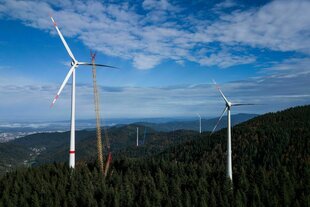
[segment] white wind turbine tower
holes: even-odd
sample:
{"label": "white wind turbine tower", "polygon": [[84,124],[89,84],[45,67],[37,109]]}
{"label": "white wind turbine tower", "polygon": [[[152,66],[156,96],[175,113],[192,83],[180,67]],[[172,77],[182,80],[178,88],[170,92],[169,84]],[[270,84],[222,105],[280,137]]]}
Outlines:
{"label": "white wind turbine tower", "polygon": [[[75,166],[75,89],[76,91],[75,84],[75,72],[76,68],[80,65],[87,65],[92,66],[93,64],[92,63],[82,62],[77,61],[74,56],[64,38],[56,24],[52,16],[51,18],[59,36],[66,49],[68,53],[71,58],[71,67],[59,89],[51,105],[51,107],[54,105],[60,94],[71,76],[72,76],[72,87],[71,108],[71,127],[70,140],[69,161],[69,167],[74,168]],[[97,66],[113,68],[115,68],[115,67],[107,65],[98,64],[94,64]]]}
{"label": "white wind turbine tower", "polygon": [[198,112],[197,115],[199,118],[199,132],[201,135],[202,131],[201,118],[200,114]]}
{"label": "white wind turbine tower", "polygon": [[139,127],[137,127],[136,130],[137,130],[136,139],[136,145],[138,148],[139,144]]}
{"label": "white wind turbine tower", "polygon": [[[217,87],[221,95],[225,102],[225,106],[226,105],[222,113],[217,122],[210,135],[210,136],[213,134],[221,120],[225,112],[227,111],[227,176],[232,182],[232,158],[231,153],[232,155],[231,146],[231,110],[232,106],[239,106],[250,105],[254,105],[256,104],[242,103],[233,103],[229,101],[228,100],[223,93],[219,87]],[[216,86],[216,83],[213,79],[213,81]]]}

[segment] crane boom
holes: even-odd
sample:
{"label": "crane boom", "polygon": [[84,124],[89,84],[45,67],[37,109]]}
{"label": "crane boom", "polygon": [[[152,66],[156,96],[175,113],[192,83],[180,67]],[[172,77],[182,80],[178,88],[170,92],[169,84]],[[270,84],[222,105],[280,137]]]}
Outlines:
{"label": "crane boom", "polygon": [[105,167],[104,168],[103,159],[103,149],[101,133],[100,117],[99,96],[96,78],[96,66],[95,61],[96,53],[93,54],[91,51],[92,65],[93,80],[94,96],[95,107],[96,117],[96,123],[97,141],[98,157],[99,167],[102,174],[106,177],[109,169],[110,164],[112,160],[112,155],[110,149],[110,145],[107,130],[104,126],[104,130],[106,145],[108,153],[108,157],[107,158]]}
{"label": "crane boom", "polygon": [[104,127],[104,130],[106,145],[108,153],[108,157],[107,158],[104,172],[104,176],[106,177],[110,166],[110,164],[112,160],[112,155],[111,153],[109,139],[107,129],[108,128]]}
{"label": "crane boom", "polygon": [[96,118],[96,127],[97,141],[98,159],[99,166],[101,173],[104,173],[103,159],[102,140],[101,134],[100,117],[99,98],[98,90],[97,88],[96,73],[95,58],[96,54],[92,54],[91,52],[92,64],[93,64],[92,67],[93,83],[94,97],[95,108]]}

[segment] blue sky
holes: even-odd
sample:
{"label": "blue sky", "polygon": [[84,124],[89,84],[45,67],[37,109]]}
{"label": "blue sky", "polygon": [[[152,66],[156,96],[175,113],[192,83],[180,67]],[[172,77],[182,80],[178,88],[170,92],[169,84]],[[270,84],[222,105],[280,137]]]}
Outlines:
{"label": "blue sky", "polygon": [[[310,74],[310,2],[303,0],[253,1],[217,0],[203,1],[145,0],[137,1],[96,1],[66,0],[28,1],[0,0],[0,98],[0,121],[18,121],[25,120],[34,121],[61,120],[70,118],[70,85],[67,86],[53,109],[48,108],[54,96],[68,71],[70,59],[58,36],[48,15],[53,16],[78,61],[89,61],[89,49],[98,51],[96,62],[120,67],[120,72],[107,69],[98,71],[98,82],[100,86],[102,116],[111,118],[140,117],[191,117],[198,113],[206,117],[212,117],[220,114],[224,104],[211,82],[214,78],[221,86],[222,90],[231,101],[256,103],[261,105],[233,109],[233,113],[262,113],[284,109],[291,106],[309,104],[310,98],[309,82]],[[91,68],[79,67],[77,71],[77,119],[94,118]]]}

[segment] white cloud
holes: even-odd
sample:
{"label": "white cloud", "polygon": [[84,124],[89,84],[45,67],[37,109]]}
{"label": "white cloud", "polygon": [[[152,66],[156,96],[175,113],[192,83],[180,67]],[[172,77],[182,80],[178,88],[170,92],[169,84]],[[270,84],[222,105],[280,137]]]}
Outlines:
{"label": "white cloud", "polygon": [[[194,116],[197,112],[211,116],[217,116],[223,108],[224,104],[220,94],[216,91],[211,83],[205,84],[183,85],[160,87],[112,87],[100,86],[101,109],[103,117],[107,118],[160,117],[187,116]],[[254,103],[263,105],[234,108],[232,113],[263,113],[278,110],[297,105],[309,104],[310,98],[310,88],[305,86],[309,85],[310,72],[307,66],[310,59],[293,59],[286,62],[288,64],[280,63],[265,69],[274,73],[268,76],[264,75],[246,80],[224,83],[219,83],[226,96],[233,102]],[[39,83],[29,80],[22,81],[14,79],[14,83],[0,81],[0,92],[1,96],[4,101],[0,102],[0,109],[1,119],[5,120],[13,117],[17,119],[25,119],[29,118],[39,120],[60,120],[69,119],[70,115],[70,85],[66,86],[58,101],[53,109],[48,109],[54,94],[57,90],[59,85],[52,85],[48,83]],[[92,84],[78,84],[76,101],[77,105],[77,118],[80,119],[94,117],[93,94]],[[10,81],[14,78],[6,78]],[[20,81],[20,84],[14,84]]]}
{"label": "white cloud", "polygon": [[160,10],[171,11],[175,11],[179,10],[179,8],[173,5],[167,0],[144,0],[142,4],[143,8],[147,10]]}
{"label": "white cloud", "polygon": [[152,68],[156,65],[160,63],[162,59],[160,56],[154,56],[140,54],[140,55],[135,56],[133,62],[134,66],[139,69],[148,69]]}
{"label": "white cloud", "polygon": [[224,9],[231,8],[237,6],[237,3],[231,0],[226,0],[224,1],[219,3],[215,5],[213,9],[217,11]]}
{"label": "white cloud", "polygon": [[300,74],[298,73],[302,73],[306,72],[310,73],[310,58],[290,58],[292,59],[288,59],[278,64],[277,64],[270,68],[268,68],[268,70],[275,71],[282,73],[286,73],[290,72],[295,74],[296,75]]}
{"label": "white cloud", "polygon": [[289,1],[284,1],[276,0],[259,8],[243,11],[237,11],[230,14],[221,16],[221,20],[218,21],[209,26],[206,35],[210,35],[217,41],[230,44],[235,43],[240,43],[245,45],[249,45],[253,47],[260,47],[267,48],[278,51],[298,51],[310,54],[309,44],[310,46],[310,15],[309,10],[310,6],[310,2],[305,0]]}
{"label": "white cloud", "polygon": [[[125,3],[103,3],[99,1],[83,1],[79,0],[71,1],[27,1],[3,0],[0,9],[0,17],[18,19],[30,26],[50,31],[56,34],[47,14],[53,14],[64,36],[77,38],[89,47],[110,56],[118,57],[132,61],[133,65],[140,69],[150,69],[167,60],[178,62],[190,61],[207,66],[215,66],[224,68],[236,65],[255,62],[255,54],[235,54],[235,47],[256,47],[269,49],[282,52],[293,51],[309,55],[310,36],[310,2],[305,0],[287,1],[276,0],[258,8],[233,10],[229,13],[219,13],[215,20],[197,18],[193,12],[189,15],[187,8],[181,8],[166,0],[145,0],[139,5]],[[234,9],[235,2],[227,0],[216,5],[215,8],[227,8]],[[212,48],[212,53],[199,55],[199,51],[205,48]],[[143,11],[136,9],[141,6]]]}
{"label": "white cloud", "polygon": [[[160,117],[189,116],[194,116],[197,112],[211,116],[217,116],[224,107],[224,103],[219,94],[210,83],[205,84],[183,85],[160,87],[114,87],[100,86],[101,109],[103,117],[107,118]],[[295,58],[287,61],[286,63],[279,63],[266,69],[268,73],[272,72],[272,75],[264,75],[251,79],[225,83],[219,83],[226,96],[233,102],[241,102],[263,104],[263,105],[235,108],[233,109],[233,113],[263,113],[282,109],[296,105],[309,104],[310,98],[310,88],[305,86],[309,85],[310,72],[309,67],[309,59],[299,59]],[[0,120],[17,119],[14,121],[31,119],[34,120],[64,120],[69,119],[71,98],[70,93],[70,84],[66,86],[55,106],[51,110],[49,107],[53,97],[59,86],[58,84],[42,83],[37,80],[22,79],[20,76],[15,77],[1,76],[0,81],[0,90],[1,98],[6,101],[0,102]],[[93,105],[93,89],[92,84],[77,84],[77,118],[82,119],[95,117]]]}
{"label": "white cloud", "polygon": [[[283,80],[295,78],[302,79],[302,80],[310,74],[310,58],[291,58],[282,62],[273,64],[272,66],[264,68],[261,72],[265,78],[274,78],[283,79]],[[288,84],[292,84],[291,82]]]}
{"label": "white cloud", "polygon": [[22,20],[25,24],[36,28],[48,28],[49,24],[48,19],[44,18],[43,14],[47,15],[49,14],[53,11],[50,7],[50,5],[44,2],[28,1],[4,1],[2,5],[3,8],[1,12],[11,18],[18,19]]}
{"label": "white cloud", "polygon": [[247,56],[234,56],[228,53],[224,52],[220,52],[218,53],[213,53],[208,57],[209,56],[204,56],[200,58],[199,58],[198,62],[202,65],[209,66],[217,66],[221,68],[225,68],[236,65],[247,64],[255,62],[255,57]]}

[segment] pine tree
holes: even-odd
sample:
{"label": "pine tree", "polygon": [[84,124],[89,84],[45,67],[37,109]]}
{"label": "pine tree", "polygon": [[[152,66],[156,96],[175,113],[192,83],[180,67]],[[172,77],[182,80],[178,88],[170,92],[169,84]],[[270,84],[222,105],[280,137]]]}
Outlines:
{"label": "pine tree", "polygon": [[246,206],[244,201],[243,198],[243,197],[240,191],[238,190],[237,189],[235,204],[236,207],[245,207]]}
{"label": "pine tree", "polygon": [[38,196],[36,192],[35,191],[32,195],[31,200],[31,206],[34,207],[40,207],[41,206],[39,200]]}

